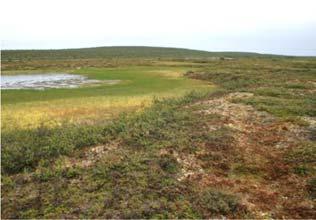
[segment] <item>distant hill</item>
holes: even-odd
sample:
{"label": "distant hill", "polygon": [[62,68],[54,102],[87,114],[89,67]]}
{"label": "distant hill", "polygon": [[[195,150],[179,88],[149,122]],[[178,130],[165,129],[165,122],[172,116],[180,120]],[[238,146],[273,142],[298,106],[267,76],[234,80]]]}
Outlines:
{"label": "distant hill", "polygon": [[69,49],[45,50],[2,50],[2,61],[13,60],[41,60],[74,59],[104,58],[198,58],[221,57],[252,57],[273,56],[277,55],[269,55],[256,53],[240,52],[212,52],[197,50],[186,49],[178,48],[156,47],[134,46],[115,46],[111,47],[99,47],[91,48]]}

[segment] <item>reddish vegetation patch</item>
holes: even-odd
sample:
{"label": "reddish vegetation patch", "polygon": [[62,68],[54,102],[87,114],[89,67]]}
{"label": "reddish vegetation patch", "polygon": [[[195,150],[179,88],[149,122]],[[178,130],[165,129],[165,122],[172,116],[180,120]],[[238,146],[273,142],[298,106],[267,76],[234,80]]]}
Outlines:
{"label": "reddish vegetation patch", "polygon": [[201,114],[214,114],[218,115],[208,126],[209,132],[215,132],[224,128],[229,128],[232,132],[232,139],[227,141],[227,137],[223,137],[218,141],[215,139],[204,145],[194,156],[190,158],[191,163],[187,163],[184,158],[178,160],[184,164],[183,176],[179,180],[186,179],[196,182],[202,187],[213,187],[239,195],[242,199],[243,204],[257,217],[290,218],[305,218],[316,217],[313,202],[307,195],[306,191],[307,177],[298,175],[292,172],[295,164],[288,163],[285,159],[290,151],[298,146],[303,141],[305,141],[304,133],[304,129],[288,122],[280,121],[276,118],[266,113],[257,111],[250,106],[233,103],[234,99],[246,98],[253,95],[249,93],[233,93],[226,96],[197,103],[194,105],[204,107],[196,113]]}

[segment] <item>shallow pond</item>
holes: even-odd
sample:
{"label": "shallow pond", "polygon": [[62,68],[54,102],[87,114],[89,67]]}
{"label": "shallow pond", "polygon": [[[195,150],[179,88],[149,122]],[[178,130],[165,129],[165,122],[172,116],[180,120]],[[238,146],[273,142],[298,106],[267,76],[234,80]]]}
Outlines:
{"label": "shallow pond", "polygon": [[44,74],[10,75],[5,75],[1,76],[1,89],[34,89],[57,88],[76,88],[84,85],[91,84],[97,84],[102,83],[111,84],[115,84],[119,82],[118,80],[91,80],[84,76],[80,75],[69,74],[63,73],[46,73]]}

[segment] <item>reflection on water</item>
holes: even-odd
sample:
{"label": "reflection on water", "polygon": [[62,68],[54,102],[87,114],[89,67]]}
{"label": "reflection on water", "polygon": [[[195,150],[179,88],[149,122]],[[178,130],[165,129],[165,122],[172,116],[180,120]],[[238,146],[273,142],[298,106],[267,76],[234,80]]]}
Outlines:
{"label": "reflection on water", "polygon": [[119,82],[118,80],[105,80],[107,81],[92,80],[80,75],[76,75],[63,73],[50,73],[46,74],[22,75],[18,75],[6,76],[8,75],[1,76],[1,89],[34,89],[57,88],[76,88],[82,85],[100,83],[100,82],[110,84],[115,84]]}

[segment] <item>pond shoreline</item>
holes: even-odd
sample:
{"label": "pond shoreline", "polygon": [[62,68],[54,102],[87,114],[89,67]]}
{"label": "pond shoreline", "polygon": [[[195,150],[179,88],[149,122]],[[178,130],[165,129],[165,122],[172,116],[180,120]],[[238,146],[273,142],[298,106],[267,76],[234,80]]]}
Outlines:
{"label": "pond shoreline", "polygon": [[111,85],[116,84],[120,82],[120,80],[99,80],[89,79],[85,76],[75,74],[63,73],[59,73],[54,72],[50,73],[45,73],[41,74],[37,73],[30,74],[12,75],[1,75],[1,90],[24,89],[30,89],[41,90],[53,88],[77,88],[81,86],[88,85],[99,84],[103,83]]}

